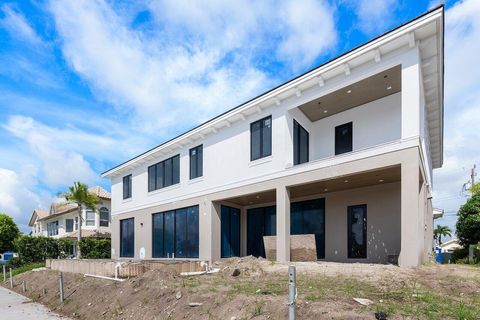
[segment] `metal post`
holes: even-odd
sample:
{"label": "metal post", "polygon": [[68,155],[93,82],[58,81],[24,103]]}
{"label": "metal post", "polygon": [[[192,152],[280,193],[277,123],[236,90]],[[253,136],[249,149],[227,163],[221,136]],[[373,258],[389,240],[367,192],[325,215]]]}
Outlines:
{"label": "metal post", "polygon": [[12,268],[9,268],[10,278],[10,286],[12,290],[14,286],[12,271]]}
{"label": "metal post", "polygon": [[63,278],[63,273],[60,272],[59,277],[59,281],[60,297],[60,301],[63,305],[64,299],[64,295]]}
{"label": "metal post", "polygon": [[295,266],[289,266],[289,271],[288,269],[289,275],[288,287],[289,289],[288,296],[289,316],[289,320],[295,320],[296,318],[296,270]]}
{"label": "metal post", "polygon": [[7,266],[3,265],[3,281],[6,282],[6,267]]}
{"label": "metal post", "polygon": [[22,288],[24,294],[26,291],[26,283],[24,280],[22,283]]}

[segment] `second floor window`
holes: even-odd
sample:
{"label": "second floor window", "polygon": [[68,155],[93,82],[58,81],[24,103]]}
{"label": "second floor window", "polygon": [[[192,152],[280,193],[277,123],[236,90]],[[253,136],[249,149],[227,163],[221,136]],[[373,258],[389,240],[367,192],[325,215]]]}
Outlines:
{"label": "second floor window", "polygon": [[109,216],[109,212],[108,208],[104,207],[103,207],[99,209],[100,221],[100,227],[108,227],[109,225],[110,218]]}
{"label": "second floor window", "polygon": [[294,119],[293,135],[294,151],[294,165],[302,164],[309,161],[309,133]]}
{"label": "second floor window", "polygon": [[132,176],[130,173],[130,175],[123,177],[123,199],[126,199],[131,198],[132,194]]}
{"label": "second floor window", "polygon": [[86,226],[95,226],[95,212],[89,209],[87,209],[86,214]]}
{"label": "second floor window", "polygon": [[190,179],[195,179],[193,178],[201,177],[203,174],[203,145],[201,145],[194,148],[190,149]]}
{"label": "second floor window", "polygon": [[351,152],[353,149],[353,137],[352,139],[353,124],[354,123],[350,122],[335,127],[335,155],[344,154],[342,153]]}
{"label": "second floor window", "polygon": [[272,149],[272,120],[271,116],[269,116],[252,123],[251,123],[250,127],[251,135],[251,161],[265,157],[271,155]]}
{"label": "second floor window", "polygon": [[47,223],[47,235],[50,236],[58,235],[58,221],[54,221],[56,222],[51,222]]}
{"label": "second floor window", "polygon": [[72,219],[66,219],[65,222],[65,231],[68,232],[72,232],[73,230],[74,224],[74,220]]}
{"label": "second floor window", "polygon": [[148,192],[170,186],[179,183],[180,179],[180,154],[170,158],[153,165],[148,168]]}

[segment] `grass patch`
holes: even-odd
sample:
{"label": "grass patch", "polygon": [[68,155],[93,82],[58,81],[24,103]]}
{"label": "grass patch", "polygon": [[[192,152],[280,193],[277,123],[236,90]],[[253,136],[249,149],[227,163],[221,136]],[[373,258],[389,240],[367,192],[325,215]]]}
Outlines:
{"label": "grass patch", "polygon": [[[15,276],[22,273],[30,271],[33,269],[44,267],[45,267],[45,263],[41,262],[37,262],[39,263],[31,263],[25,264],[20,267],[14,268],[12,268],[12,272],[13,276]],[[6,273],[7,271],[7,278],[9,275],[9,271],[7,268]]]}

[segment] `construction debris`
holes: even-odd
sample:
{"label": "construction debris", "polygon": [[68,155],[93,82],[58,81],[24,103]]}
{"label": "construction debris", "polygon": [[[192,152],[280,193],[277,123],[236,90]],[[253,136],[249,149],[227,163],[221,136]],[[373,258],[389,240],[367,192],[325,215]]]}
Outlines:
{"label": "construction debris", "polygon": [[362,305],[367,306],[373,304],[373,301],[369,299],[361,298],[353,298],[353,300]]}

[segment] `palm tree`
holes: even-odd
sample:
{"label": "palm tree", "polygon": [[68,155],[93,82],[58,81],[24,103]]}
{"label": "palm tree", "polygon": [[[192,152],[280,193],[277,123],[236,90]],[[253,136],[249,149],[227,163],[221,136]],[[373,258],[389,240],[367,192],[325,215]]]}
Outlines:
{"label": "palm tree", "polygon": [[90,209],[94,211],[96,206],[100,201],[98,197],[94,194],[88,192],[88,185],[78,182],[74,182],[74,185],[69,187],[69,192],[63,193],[58,194],[65,198],[68,202],[77,204],[78,216],[77,242],[77,257],[79,260],[81,256],[80,245],[81,238],[82,216],[82,209]]}
{"label": "palm tree", "polygon": [[451,230],[448,226],[444,226],[438,225],[437,226],[434,230],[434,239],[437,240],[439,245],[443,244],[442,243],[441,238],[443,236],[451,236]]}

